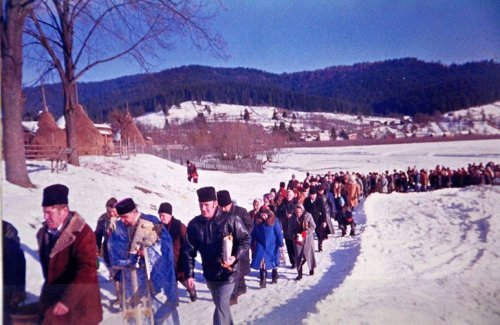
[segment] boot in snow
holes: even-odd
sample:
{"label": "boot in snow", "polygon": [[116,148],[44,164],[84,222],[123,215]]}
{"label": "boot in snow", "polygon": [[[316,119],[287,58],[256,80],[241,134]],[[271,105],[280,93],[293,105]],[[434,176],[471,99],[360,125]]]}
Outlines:
{"label": "boot in snow", "polygon": [[277,268],[274,268],[272,271],[272,282],[270,283],[275,284],[277,283],[278,274],[277,269]]}
{"label": "boot in snow", "polygon": [[263,269],[260,269],[260,288],[266,288],[266,282],[267,274],[267,270]]}

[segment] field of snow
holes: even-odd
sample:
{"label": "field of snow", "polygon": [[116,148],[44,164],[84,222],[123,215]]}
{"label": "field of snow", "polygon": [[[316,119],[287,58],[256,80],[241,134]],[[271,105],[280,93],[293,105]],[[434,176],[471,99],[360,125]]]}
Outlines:
{"label": "field of snow", "polygon": [[[409,323],[500,324],[500,222],[497,217],[500,206],[500,187],[485,186],[462,189],[448,189],[427,193],[372,195],[355,212],[359,233],[355,238],[332,236],[324,244],[324,252],[317,253],[318,267],[314,276],[305,276],[301,282],[294,281],[296,271],[289,269],[280,269],[278,284],[259,290],[256,270],[247,276],[248,290],[231,309],[236,324],[316,324],[361,323],[390,324]],[[476,141],[333,148],[302,148],[286,150],[277,156],[276,162],[269,165],[263,174],[227,174],[220,172],[200,171],[200,184],[187,183],[185,167],[150,155],[139,155],[126,160],[108,157],[81,157],[81,167],[69,166],[69,171],[56,174],[50,172],[50,163],[29,161],[30,178],[39,187],[32,189],[23,189],[6,182],[2,164],[2,217],[18,228],[27,260],[27,288],[30,300],[36,300],[43,282],[41,269],[38,261],[35,235],[42,222],[41,203],[43,187],[55,183],[63,183],[70,188],[69,200],[71,209],[79,212],[93,228],[109,197],[133,197],[142,212],[154,214],[162,201],[172,202],[174,215],[186,223],[198,213],[196,188],[209,185],[228,190],[239,205],[249,209],[253,200],[295,173],[299,179],[307,172],[318,173],[343,170],[364,172],[403,169],[415,165],[419,168],[432,168],[439,164],[456,168],[472,163],[500,162],[500,140]],[[197,280],[199,300],[191,304],[184,288],[179,286],[180,303],[179,310],[181,324],[210,323],[214,306],[198,267]],[[113,291],[112,284],[107,279],[107,272],[102,265],[99,271],[104,311],[104,324],[118,324],[121,320],[121,312],[110,307]]]}

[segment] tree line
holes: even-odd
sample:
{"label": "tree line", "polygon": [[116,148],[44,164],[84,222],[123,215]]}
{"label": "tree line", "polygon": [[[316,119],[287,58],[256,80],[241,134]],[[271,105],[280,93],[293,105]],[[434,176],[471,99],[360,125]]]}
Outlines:
{"label": "tree line", "polygon": [[[80,100],[94,120],[101,122],[106,121],[109,112],[113,109],[128,109],[135,115],[168,109],[185,101],[201,101],[254,106],[265,105],[301,111],[320,111],[359,114],[388,115],[408,115],[441,113],[490,103],[500,99],[500,64],[493,61],[472,62],[459,65],[447,65],[425,62],[410,58],[371,63],[362,63],[346,67],[332,67],[320,70],[283,74],[274,74],[254,69],[240,68],[219,68],[199,66],[186,66],[151,74],[134,75],[101,82],[80,83],[78,89]],[[37,88],[25,88],[27,113],[26,118],[34,117],[41,104],[41,91]],[[48,104],[57,115],[62,111],[60,86],[50,84],[46,89]]]}

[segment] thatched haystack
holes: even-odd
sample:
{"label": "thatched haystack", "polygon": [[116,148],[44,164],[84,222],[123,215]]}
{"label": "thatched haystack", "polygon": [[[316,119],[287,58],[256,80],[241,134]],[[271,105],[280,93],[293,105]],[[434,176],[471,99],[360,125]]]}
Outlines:
{"label": "thatched haystack", "polygon": [[82,105],[77,105],[74,109],[74,122],[76,127],[78,148],[78,152],[80,155],[91,154],[96,154],[100,153],[105,143],[104,139],[94,124],[88,116],[84,109]]}
{"label": "thatched haystack", "polygon": [[128,111],[125,115],[120,118],[118,122],[120,127],[122,143],[126,145],[138,145],[145,146],[146,142],[142,134],[136,125],[130,113]]}
{"label": "thatched haystack", "polygon": [[36,145],[47,146],[57,146],[66,147],[66,134],[65,130],[61,129],[57,126],[56,122],[52,114],[48,111],[44,111],[39,115],[38,120],[38,129],[35,134],[30,144]]}

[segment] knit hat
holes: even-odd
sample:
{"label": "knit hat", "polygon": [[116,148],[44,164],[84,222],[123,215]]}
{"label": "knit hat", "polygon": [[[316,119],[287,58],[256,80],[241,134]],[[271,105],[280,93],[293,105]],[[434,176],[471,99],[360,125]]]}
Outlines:
{"label": "knit hat", "polygon": [[222,207],[224,207],[232,203],[231,196],[230,198],[230,193],[226,190],[222,190],[217,192],[217,197],[218,205]]}
{"label": "knit hat", "polygon": [[317,188],[318,187],[314,186],[310,188],[309,193],[310,194],[316,194],[318,193]]}
{"label": "knit hat", "polygon": [[42,207],[47,207],[55,205],[64,204],[68,205],[68,200],[69,188],[64,185],[60,184],[54,184],[44,188],[43,193]]}
{"label": "knit hat", "polygon": [[115,206],[116,210],[117,210],[117,214],[121,216],[122,215],[126,214],[132,211],[136,208],[136,205],[132,198],[127,198],[118,202]]}
{"label": "knit hat", "polygon": [[215,188],[213,187],[204,187],[197,190],[198,200],[200,202],[206,202],[213,201],[217,200]]}
{"label": "knit hat", "polygon": [[172,215],[172,205],[170,203],[166,202],[163,203],[162,202],[159,208],[158,213],[158,214],[165,213],[171,215]]}

